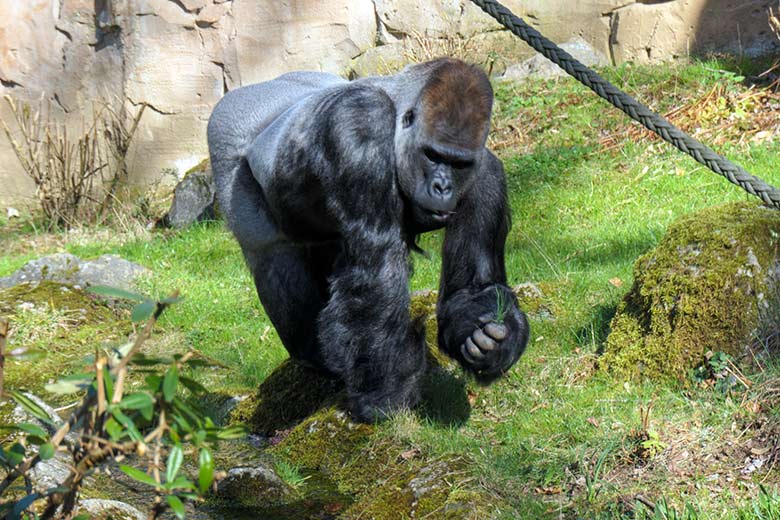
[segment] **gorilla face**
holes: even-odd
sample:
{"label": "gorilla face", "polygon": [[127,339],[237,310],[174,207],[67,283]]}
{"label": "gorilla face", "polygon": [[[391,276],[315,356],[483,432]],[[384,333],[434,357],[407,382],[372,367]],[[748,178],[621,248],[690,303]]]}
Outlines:
{"label": "gorilla face", "polygon": [[428,72],[428,79],[416,98],[410,99],[411,105],[401,109],[397,123],[395,145],[399,187],[410,205],[413,219],[423,230],[435,229],[444,226],[457,209],[458,202],[470,187],[484,155],[493,97],[492,89],[486,75],[477,68],[454,60],[443,59],[435,62],[436,69]]}
{"label": "gorilla face", "polygon": [[486,131],[476,139],[462,139],[463,133],[458,130],[437,125],[433,132],[426,131],[425,125],[417,123],[415,115],[416,111],[412,109],[404,115],[401,132],[405,132],[404,141],[397,158],[399,185],[405,197],[410,203],[411,214],[416,224],[423,230],[442,228],[457,210],[457,206],[463,194],[467,192],[474,180],[475,172],[479,170],[485,147]]}

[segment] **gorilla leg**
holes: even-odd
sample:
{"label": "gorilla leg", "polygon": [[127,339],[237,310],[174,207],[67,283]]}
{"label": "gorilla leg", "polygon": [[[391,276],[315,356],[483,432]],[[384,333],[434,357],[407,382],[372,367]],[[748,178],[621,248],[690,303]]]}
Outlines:
{"label": "gorilla leg", "polygon": [[327,278],[333,265],[333,260],[339,249],[335,243],[315,246],[296,246],[288,244],[280,244],[261,251],[243,251],[253,276],[258,295],[265,310],[291,357],[325,370],[317,334],[317,318],[327,302]]}

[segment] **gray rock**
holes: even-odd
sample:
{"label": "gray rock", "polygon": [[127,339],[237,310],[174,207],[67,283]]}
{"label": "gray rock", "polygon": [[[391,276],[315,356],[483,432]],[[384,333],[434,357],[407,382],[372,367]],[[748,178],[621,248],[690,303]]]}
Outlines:
{"label": "gray rock", "polygon": [[31,480],[36,487],[46,489],[59,486],[66,480],[70,473],[70,465],[72,462],[71,458],[66,454],[58,451],[57,454],[51,459],[39,462],[30,472]]}
{"label": "gray rock", "polygon": [[94,519],[106,519],[110,518],[114,520],[145,520],[146,516],[139,510],[123,502],[114,500],[96,499],[84,499],[79,502],[79,512],[86,512]]}
{"label": "gray rock", "polygon": [[278,476],[274,470],[265,466],[260,465],[251,467],[239,467],[229,470],[227,476],[219,482],[217,489],[217,496],[222,499],[235,501],[244,506],[267,506],[271,504],[284,502],[292,493],[292,489]]}
{"label": "gray rock", "polygon": [[[565,71],[540,54],[538,54],[520,63],[509,66],[503,75],[502,79],[517,81],[522,81],[532,78],[549,79],[568,75]],[[559,46],[586,66],[591,67],[605,66],[610,64],[608,58],[593,48],[590,44],[580,37],[576,37]]]}
{"label": "gray rock", "polygon": [[208,165],[203,171],[194,171],[188,174],[175,188],[173,201],[170,209],[164,220],[165,225],[176,228],[181,228],[203,220],[214,219],[216,215],[214,206],[215,202],[215,186],[211,169]]}
{"label": "gray rock", "polygon": [[67,285],[85,287],[96,285],[105,285],[128,290],[133,288],[137,279],[148,272],[146,268],[115,255],[104,255],[94,260],[83,261],[71,254],[65,253],[58,253],[30,261],[10,276],[0,278],[0,289],[13,287],[23,283],[36,284],[46,280]]}

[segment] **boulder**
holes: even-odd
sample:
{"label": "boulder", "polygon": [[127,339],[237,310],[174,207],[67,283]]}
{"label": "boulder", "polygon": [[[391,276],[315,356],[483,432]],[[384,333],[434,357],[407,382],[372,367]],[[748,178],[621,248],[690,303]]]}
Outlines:
{"label": "boulder", "polygon": [[35,285],[45,281],[73,286],[86,287],[97,285],[104,285],[129,290],[133,289],[136,281],[139,277],[148,273],[146,268],[138,264],[123,259],[116,255],[103,255],[93,260],[82,260],[74,255],[67,253],[58,253],[30,261],[11,275],[0,278],[0,289],[10,288],[23,283]]}
{"label": "boulder", "polygon": [[188,172],[175,188],[172,204],[168,213],[162,220],[163,225],[178,228],[182,228],[197,222],[216,218],[215,201],[215,184],[208,159],[207,159]]}
{"label": "boulder", "polygon": [[634,267],[634,284],[619,305],[611,324],[600,366],[621,378],[658,378],[686,382],[694,368],[703,363],[709,353],[722,352],[739,357],[754,340],[762,309],[778,304],[775,287],[779,273],[777,247],[780,234],[780,212],[750,203],[733,203],[710,208],[687,215],[672,224],[657,247],[638,259]]}

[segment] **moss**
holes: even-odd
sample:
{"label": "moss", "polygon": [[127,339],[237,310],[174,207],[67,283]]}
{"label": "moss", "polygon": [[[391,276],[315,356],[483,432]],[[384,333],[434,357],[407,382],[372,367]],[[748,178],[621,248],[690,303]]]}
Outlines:
{"label": "moss", "polygon": [[351,423],[344,413],[332,408],[321,411],[294,428],[284,440],[271,451],[288,462],[312,471],[335,483],[340,493],[355,499],[339,518],[369,518],[378,519],[419,518],[428,515],[438,518],[472,518],[481,507],[475,491],[471,493],[467,459],[453,454],[432,460],[418,454],[407,456],[410,447],[390,436],[376,433],[375,426]]}
{"label": "moss", "polygon": [[780,232],[780,212],[747,203],[738,203],[714,207],[686,216],[674,223],[654,250],[638,259],[634,266],[634,285],[618,306],[600,365],[620,378],[655,378],[685,381],[691,370],[702,362],[708,351],[720,351],[738,356],[749,342],[757,323],[759,303],[764,302],[768,284],[775,275],[777,258],[777,237]]}
{"label": "moss", "polygon": [[202,160],[202,161],[185,172],[182,179],[193,173],[204,173],[210,171],[210,159],[207,157]]}
{"label": "moss", "polygon": [[328,474],[332,474],[346,462],[357,450],[362,444],[366,443],[373,430],[373,426],[351,422],[346,413],[333,407],[319,411],[307,419],[291,431],[275,449],[282,452],[285,458],[293,464],[301,466]]}
{"label": "moss", "polygon": [[85,292],[52,282],[42,282],[38,285],[24,284],[0,291],[0,315],[9,318],[11,331],[9,349],[26,347],[36,355],[35,360],[8,360],[6,368],[6,384],[9,388],[22,389],[42,394],[42,387],[51,380],[83,368],[83,358],[93,353],[95,348],[108,341],[120,341],[130,329],[129,320],[121,316],[124,312],[107,307]]}

